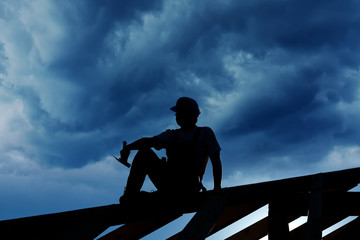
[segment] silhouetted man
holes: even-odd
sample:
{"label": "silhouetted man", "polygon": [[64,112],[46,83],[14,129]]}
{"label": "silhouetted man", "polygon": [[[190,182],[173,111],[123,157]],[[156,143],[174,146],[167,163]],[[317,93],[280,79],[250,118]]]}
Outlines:
{"label": "silhouetted man", "polygon": [[[212,163],[213,171],[214,189],[221,189],[222,167],[220,157],[220,147],[212,130],[208,127],[200,127],[196,126],[197,121],[200,111],[197,103],[194,99],[183,97],[177,100],[176,106],[170,109],[176,113],[176,121],[180,128],[173,130],[167,130],[156,136],[148,138],[142,138],[128,145],[124,145],[123,149],[120,151],[122,159],[127,159],[131,150],[139,150],[135,156],[132,164],[122,200],[132,196],[136,196],[140,191],[147,174],[159,192],[175,192],[190,193],[199,192],[203,187],[201,181],[203,177],[209,157]],[[154,148],[157,150],[166,149],[167,159],[160,159],[150,148]]]}

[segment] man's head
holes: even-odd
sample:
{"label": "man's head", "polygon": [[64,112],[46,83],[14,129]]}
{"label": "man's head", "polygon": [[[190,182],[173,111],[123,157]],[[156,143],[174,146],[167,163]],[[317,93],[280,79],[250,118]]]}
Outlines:
{"label": "man's head", "polygon": [[197,119],[200,113],[199,107],[197,103],[194,99],[186,97],[182,97],[177,100],[177,102],[175,106],[170,109],[175,112],[176,112],[176,120],[179,126],[182,128],[186,129],[194,127],[197,121]]}

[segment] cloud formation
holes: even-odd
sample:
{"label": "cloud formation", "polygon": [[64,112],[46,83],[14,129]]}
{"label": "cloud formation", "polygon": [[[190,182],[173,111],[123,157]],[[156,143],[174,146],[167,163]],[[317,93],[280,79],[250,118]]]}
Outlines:
{"label": "cloud formation", "polygon": [[238,185],[239,176],[252,181],[267,179],[292,173],[297,169],[303,173],[330,169],[333,162],[337,167],[354,165],[353,157],[360,142],[359,89],[359,2],[354,0],[343,2],[331,0],[312,1],[308,0],[200,1],[181,0],[173,1],[81,1],[5,0],[0,5],[0,152],[0,161],[9,163],[8,167],[0,166],[0,175],[6,176],[21,167],[21,159],[26,159],[45,171],[59,168],[65,171],[58,173],[66,177],[67,172],[98,164],[118,152],[123,140],[131,141],[143,136],[152,136],[168,128],[175,128],[176,124],[169,109],[181,95],[197,98],[201,109],[199,125],[208,125],[213,128],[221,144],[226,183]]}

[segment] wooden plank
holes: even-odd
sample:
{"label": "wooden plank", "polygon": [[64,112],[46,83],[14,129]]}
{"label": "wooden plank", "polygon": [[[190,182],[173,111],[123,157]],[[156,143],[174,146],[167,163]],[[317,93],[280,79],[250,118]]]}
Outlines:
{"label": "wooden plank", "polygon": [[[322,216],[360,216],[360,192],[330,192],[328,193],[323,193],[322,196]],[[285,200],[282,205],[282,209],[289,215],[294,216],[307,216],[309,207],[310,197],[310,193],[302,193],[298,194],[293,194],[288,196],[284,196]]]}
{"label": "wooden plank", "polygon": [[[324,193],[324,210],[323,229],[325,229],[340,221],[349,215],[358,215],[360,208],[359,201],[360,203],[360,193],[356,192],[340,192],[338,193]],[[288,199],[282,206],[284,211],[286,211],[289,215],[293,214],[306,213],[308,198],[308,194],[300,194],[298,195],[294,195]],[[290,239],[302,240],[306,238],[306,229],[307,225],[306,223],[301,226],[297,228],[290,232]],[[237,237],[236,233],[233,238],[229,239],[255,239],[259,236],[252,237],[250,234],[249,236],[245,234],[246,231],[251,232],[258,234],[261,229],[251,228],[255,226],[250,226],[237,234],[239,235]],[[267,233],[265,234],[259,234],[261,237],[265,236]],[[304,209],[299,212],[298,208]],[[301,214],[302,216],[307,215],[305,214]],[[287,201],[290,204],[286,204]]]}
{"label": "wooden plank", "polygon": [[134,222],[127,224],[126,224],[107,234],[99,238],[99,240],[115,240],[120,239],[124,240],[139,239],[149,234],[165,225],[174,220],[181,216],[180,215],[176,215],[176,216],[164,218],[150,220],[138,222]]}
{"label": "wooden plank", "polygon": [[[304,176],[284,179],[266,182],[252,184],[222,189],[222,190],[228,197],[229,204],[235,203],[233,204],[261,199],[262,200],[268,200],[276,196],[284,196],[296,193],[308,193],[311,189],[312,178],[314,175]],[[350,169],[332,172],[322,173],[323,179],[323,192],[342,191],[350,189],[356,186],[360,181],[360,168],[353,168],[355,169]]]}
{"label": "wooden plank", "polygon": [[[307,231],[307,223],[304,223],[304,224],[294,229],[290,232],[290,236],[289,239],[292,240],[302,240],[306,239]],[[322,221],[322,230],[324,230],[329,227],[337,223],[345,218],[344,216],[325,216]]]}
{"label": "wooden plank", "polygon": [[223,212],[209,234],[209,236],[215,233],[232,224],[237,221],[253,212],[266,205],[266,202],[259,200],[261,201],[253,201],[253,202],[236,205],[228,206]]}
{"label": "wooden plank", "polygon": [[[268,234],[268,217],[266,217],[262,219],[244,229],[225,239],[226,240],[241,240],[245,239],[250,240],[257,240],[264,237]],[[294,216],[290,216],[287,221],[288,223],[296,219],[298,217]]]}
{"label": "wooden plank", "polygon": [[[86,221],[83,219],[102,219],[94,225],[102,225],[99,230],[106,226],[112,226],[137,221],[145,221],[156,214],[178,213],[197,211],[204,201],[205,201],[216,193],[210,191],[205,193],[200,193],[195,195],[183,204],[179,201],[175,201],[172,205],[166,206],[162,203],[171,203],[171,197],[169,197],[162,202],[157,203],[160,198],[155,197],[149,202],[140,201],[142,204],[135,205],[130,207],[117,205],[112,205],[72,211],[18,219],[0,221],[0,231],[4,234],[15,234],[13,238],[27,238],[35,236],[49,238],[65,233],[70,229],[76,229],[75,225],[82,229],[81,224]],[[225,188],[215,194],[217,194],[227,197],[229,205],[235,205],[247,203],[260,200],[265,201],[269,201],[275,196],[279,197],[291,194],[303,193],[307,194],[311,187],[311,180],[313,175],[304,176],[241,186]],[[323,188],[324,192],[338,191],[350,188],[357,185],[360,181],[360,168],[355,168],[339,171],[323,173]],[[341,208],[331,209],[327,210],[325,200],[323,214],[341,214],[342,209],[355,212],[359,210],[353,202],[350,204],[342,202]],[[89,220],[90,224],[94,220]],[[351,210],[348,205],[352,206]],[[24,231],[17,231],[21,229]]]}
{"label": "wooden plank", "polygon": [[[174,216],[174,214],[179,214],[177,209],[170,209],[157,205],[148,205],[144,203],[144,204],[136,208],[136,206],[120,206],[119,204],[85,209],[30,217],[10,220],[0,221],[0,232],[2,232],[2,236],[11,236],[15,239],[30,238],[30,237],[38,239],[54,239],[58,236],[63,236],[63,239],[70,239],[70,236],[90,236],[89,239],[94,238],[100,234],[109,227],[126,223],[126,222],[143,221],[153,218],[153,216]],[[18,229],[22,229],[22,231],[18,231]]]}
{"label": "wooden plank", "polygon": [[177,238],[177,240],[189,240],[187,239],[196,240],[202,240],[206,238],[209,234],[211,230],[226,206],[226,198],[220,195],[218,196],[214,196],[209,199],[199,210],[185,227],[180,233]]}
{"label": "wooden plank", "polygon": [[[246,203],[237,205],[227,206],[211,230],[209,234],[209,236],[219,231],[246,216],[252,212],[264,206],[266,203],[262,201],[253,201],[255,202]],[[177,233],[166,240],[174,240],[178,238],[179,233]]]}
{"label": "wooden plank", "polygon": [[91,218],[87,219],[85,217],[82,221],[70,226],[65,229],[55,237],[55,235],[53,239],[59,240],[64,239],[70,240],[87,239],[93,239],[95,238],[104,231],[108,228],[108,226],[106,222],[102,219]]}
{"label": "wooden plank", "polygon": [[343,216],[360,216],[360,192],[340,192],[336,193],[324,193],[323,196],[323,215],[326,216],[336,216],[334,215]]}
{"label": "wooden plank", "polygon": [[321,240],[322,236],[322,228],[323,206],[323,175],[321,174],[317,174],[312,177],[312,183],[310,197],[309,208],[309,212],[307,226],[307,240]]}
{"label": "wooden plank", "polygon": [[[109,224],[107,218],[113,209],[113,205],[108,206],[98,207],[94,208],[71,211],[53,214],[49,214],[24,218],[1,221],[0,224],[0,231],[3,237],[10,236],[12,237],[8,239],[55,239],[59,236],[64,236],[68,237],[69,232],[73,236],[78,236],[82,235],[90,238],[95,237],[108,227]],[[71,239],[70,237],[66,239]]]}
{"label": "wooden plank", "polygon": [[289,237],[289,230],[287,212],[283,210],[283,206],[287,202],[283,199],[278,199],[271,201],[269,204],[268,225],[268,236],[269,240],[276,240],[280,239],[283,240],[287,240]]}
{"label": "wooden plank", "polygon": [[323,238],[323,240],[336,240],[355,239],[360,239],[360,217],[358,217],[356,218],[345,225],[334,231],[330,233]]}
{"label": "wooden plank", "polygon": [[253,224],[248,227],[244,229],[225,239],[226,240],[240,240],[244,239],[251,240],[257,240],[267,235],[268,233],[268,217],[266,217],[262,219]]}

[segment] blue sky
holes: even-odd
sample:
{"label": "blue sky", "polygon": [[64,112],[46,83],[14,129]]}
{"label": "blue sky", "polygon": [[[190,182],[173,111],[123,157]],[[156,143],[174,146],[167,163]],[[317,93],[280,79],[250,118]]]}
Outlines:
{"label": "blue sky", "polygon": [[[132,141],[143,136],[153,136],[169,128],[177,128],[173,114],[169,109],[180,96],[188,96],[197,99],[201,109],[199,125],[213,127],[222,148],[223,172],[223,186],[233,186],[269,180],[360,166],[360,81],[359,77],[360,51],[360,5],[359,1],[311,0],[202,0],[198,1],[182,0],[71,1],[39,0],[2,0],[0,7],[0,220],[116,203],[123,190],[128,170],[113,160],[112,155],[118,155],[123,140]],[[204,183],[209,188],[213,187],[209,166]],[[152,189],[151,183],[146,183],[145,189]]]}

